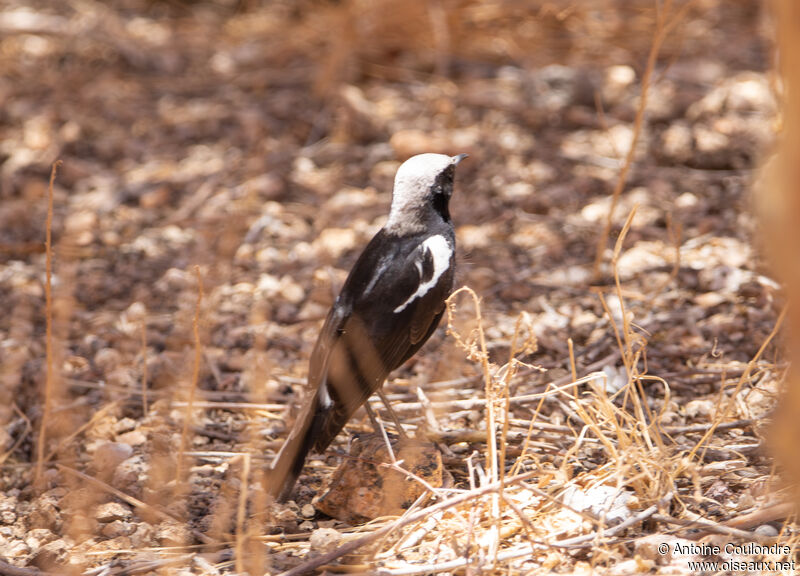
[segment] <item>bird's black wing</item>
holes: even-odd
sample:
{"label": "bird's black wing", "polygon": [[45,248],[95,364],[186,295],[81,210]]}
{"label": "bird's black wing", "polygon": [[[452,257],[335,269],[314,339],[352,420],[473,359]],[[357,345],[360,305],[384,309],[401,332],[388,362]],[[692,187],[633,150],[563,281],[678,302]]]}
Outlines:
{"label": "bird's black wing", "polygon": [[[388,237],[382,230],[374,237],[352,269],[323,326],[311,356],[308,382],[312,392],[312,397],[295,424],[273,467],[272,491],[284,500],[289,495],[309,450],[323,451],[341,430],[352,415],[383,383],[387,375],[415,353],[435,330],[444,309],[444,301],[452,288],[453,272],[452,256],[438,282],[416,298],[421,283],[431,274],[433,254],[427,254],[423,243],[426,237],[404,238]],[[451,250],[454,243],[451,231],[445,230]]]}
{"label": "bird's black wing", "polygon": [[[386,270],[376,282],[374,290],[361,301],[353,303],[352,315],[362,319],[371,338],[371,342],[385,369],[386,374],[397,368],[417,352],[437,327],[444,310],[444,303],[452,288],[454,273],[454,239],[450,230],[445,228],[442,234],[434,235],[448,246],[449,254],[448,261],[435,263],[442,269],[436,271],[433,252],[425,243],[431,236],[423,236],[413,240],[413,245]],[[419,288],[424,284],[429,285],[423,291]]]}

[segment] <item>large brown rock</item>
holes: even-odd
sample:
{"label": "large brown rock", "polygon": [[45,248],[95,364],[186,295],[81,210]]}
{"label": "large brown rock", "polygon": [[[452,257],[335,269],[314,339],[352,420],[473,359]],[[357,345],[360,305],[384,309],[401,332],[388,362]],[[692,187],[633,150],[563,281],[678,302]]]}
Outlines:
{"label": "large brown rock", "polygon": [[328,491],[320,498],[316,505],[318,510],[334,518],[353,524],[361,523],[382,516],[402,514],[427,488],[422,483],[410,474],[422,479],[432,487],[442,487],[443,473],[441,455],[434,444],[412,439],[392,441],[392,449],[399,466],[412,474],[405,473],[382,464],[392,463],[384,438],[372,435],[359,438],[353,442],[349,458],[345,459],[333,475]]}

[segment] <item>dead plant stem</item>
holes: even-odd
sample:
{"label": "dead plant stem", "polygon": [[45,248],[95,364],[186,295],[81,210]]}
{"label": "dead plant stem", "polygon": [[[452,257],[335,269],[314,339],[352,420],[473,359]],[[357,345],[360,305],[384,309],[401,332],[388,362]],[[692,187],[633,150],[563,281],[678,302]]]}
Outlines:
{"label": "dead plant stem", "polygon": [[636,113],[631,141],[612,194],[610,205],[602,233],[597,244],[592,276],[595,280],[599,279],[603,255],[610,235],[614,214],[621,194],[625,186],[641,133],[647,105],[651,78],[653,74],[657,58],[668,29],[665,22],[665,13],[669,11],[671,0],[664,0],[663,12],[658,9],[658,2],[656,2],[657,17],[655,34],[654,34],[641,84],[640,100]]}
{"label": "dead plant stem", "polygon": [[195,312],[193,320],[194,352],[194,359],[192,376],[189,389],[189,396],[185,411],[176,468],[176,491],[181,486],[184,464],[183,462],[188,441],[189,433],[192,421],[192,414],[195,395],[199,379],[199,373],[202,360],[202,347],[200,339],[199,327],[201,310],[203,299],[203,286],[202,277],[199,266],[195,266],[195,271],[197,279],[197,298]]}
{"label": "dead plant stem", "polygon": [[61,164],[60,159],[52,165],[48,189],[48,201],[46,223],[46,239],[45,243],[46,261],[45,303],[46,325],[46,367],[44,401],[44,407],[37,440],[37,453],[35,473],[34,477],[35,483],[39,483],[43,471],[48,420],[51,414],[55,375],[54,362],[52,324],[53,311],[52,298],[52,230],[54,185],[57,169]]}
{"label": "dead plant stem", "polygon": [[494,482],[449,499],[444,500],[410,515],[402,517],[396,521],[347,543],[328,553],[319,556],[280,574],[279,576],[297,576],[310,573],[318,568],[331,562],[381,538],[384,534],[420,520],[439,511],[448,509],[481,497],[487,494],[495,494],[506,487],[525,481],[537,475],[539,471],[533,471],[509,478],[504,482]]}

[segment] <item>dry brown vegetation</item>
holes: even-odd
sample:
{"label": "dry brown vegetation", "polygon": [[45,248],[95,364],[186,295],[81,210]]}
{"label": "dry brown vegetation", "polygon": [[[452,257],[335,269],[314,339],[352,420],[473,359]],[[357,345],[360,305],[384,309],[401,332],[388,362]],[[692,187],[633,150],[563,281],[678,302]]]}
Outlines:
{"label": "dry brown vegetation", "polygon": [[[791,456],[777,464],[767,449],[770,437],[788,455],[795,445],[796,412],[787,409],[778,434],[769,433],[788,365],[781,324],[799,325],[763,255],[762,236],[793,295],[795,283],[794,210],[791,182],[797,132],[793,57],[775,56],[776,29],[792,36],[790,4],[777,2],[783,28],[760,0],[568,1],[467,0],[287,1],[0,0],[0,402],[0,574],[299,574],[317,570],[397,574],[464,573],[673,573],[687,571],[692,554],[659,554],[659,544],[782,543],[789,555],[734,554],[735,560],[792,560],[799,536],[784,480],[798,474]],[[461,166],[452,207],[459,247],[458,292],[450,299],[449,322],[385,387],[410,434],[437,442],[452,484],[426,490],[405,514],[353,526],[324,516],[312,506],[346,453],[349,435],[370,430],[360,412],[328,454],[311,457],[291,503],[276,506],[264,494],[260,474],[279,447],[302,391],[309,353],[322,319],[357,254],[386,217],[393,174],[402,159],[424,151],[471,154]],[[783,134],[783,162],[761,179],[759,168]],[[768,232],[759,236],[751,190],[756,189]]]}

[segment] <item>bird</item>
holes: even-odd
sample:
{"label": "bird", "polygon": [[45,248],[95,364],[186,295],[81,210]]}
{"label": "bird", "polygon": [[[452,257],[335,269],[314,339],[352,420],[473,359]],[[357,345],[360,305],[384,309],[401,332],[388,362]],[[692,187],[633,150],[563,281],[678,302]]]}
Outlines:
{"label": "bird", "polygon": [[268,471],[267,490],[279,503],[290,497],[310,451],[324,452],[358,408],[364,405],[373,393],[378,392],[391,413],[401,434],[402,430],[382,392],[382,386],[388,375],[414,355],[435,331],[444,313],[447,299],[453,289],[455,266],[455,232],[449,209],[449,202],[453,193],[456,166],[468,156],[425,153],[411,157],[401,164],[395,176],[390,211],[385,224],[368,243],[350,271],[324,322],[310,357],[307,383],[310,396]]}

